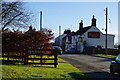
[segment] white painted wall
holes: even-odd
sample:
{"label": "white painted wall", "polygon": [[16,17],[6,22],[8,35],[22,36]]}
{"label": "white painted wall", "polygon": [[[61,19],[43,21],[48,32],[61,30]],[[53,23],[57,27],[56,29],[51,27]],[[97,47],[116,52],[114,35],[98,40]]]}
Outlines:
{"label": "white painted wall", "polygon": [[[67,44],[69,43],[68,38],[67,36],[66,41],[66,51],[72,48],[75,48],[76,47],[76,43],[77,41],[78,43],[78,46],[77,44],[78,51],[83,52],[84,45],[83,44],[84,41],[86,41],[86,46],[91,46],[98,47],[96,46],[101,45],[103,49],[104,47],[105,49],[105,41],[106,37],[105,34],[102,33],[97,27],[93,26],[89,29],[89,30],[84,33],[81,37],[83,37],[83,42],[79,42],[78,41],[79,40],[77,39],[81,36],[79,35],[72,36],[72,43],[71,44]],[[116,36],[108,34],[108,48],[114,48],[114,37]],[[99,32],[100,34],[100,38],[88,38],[88,32]]]}
{"label": "white painted wall", "polygon": [[[64,45],[63,44],[62,42],[64,37],[68,35],[67,34],[63,34],[61,35],[56,38],[55,39],[56,44],[60,44],[60,46]],[[60,39],[60,43],[59,42]]]}
{"label": "white painted wall", "polygon": [[[92,26],[88,31],[84,33],[84,39],[86,40],[87,44],[86,46],[91,46],[98,47],[96,46],[101,45],[103,49],[104,47],[105,49],[105,41],[106,37],[97,27],[93,26]],[[112,35],[108,35],[108,48],[114,48],[114,37],[116,36]],[[92,31],[99,32],[100,32],[100,38],[88,38],[88,32],[94,32]]]}
{"label": "white painted wall", "polygon": [[[114,39],[115,35],[108,34],[107,37],[107,42],[108,40],[107,44],[108,48],[109,48],[113,49],[114,47]],[[104,40],[103,38],[104,42],[105,42],[106,38],[106,35],[104,33],[103,36]],[[104,44],[104,49],[105,47],[105,43]]]}

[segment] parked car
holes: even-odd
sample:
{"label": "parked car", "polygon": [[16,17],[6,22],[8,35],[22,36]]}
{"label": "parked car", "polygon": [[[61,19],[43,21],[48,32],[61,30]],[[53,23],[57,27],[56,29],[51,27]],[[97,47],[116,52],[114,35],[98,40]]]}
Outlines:
{"label": "parked car", "polygon": [[76,49],[74,48],[72,48],[68,50],[66,51],[70,53],[75,53],[76,51]]}
{"label": "parked car", "polygon": [[58,50],[58,54],[62,55],[62,51],[61,47],[57,46],[53,46],[53,49],[57,49]]}
{"label": "parked car", "polygon": [[110,73],[115,74],[113,73],[117,73],[116,72],[120,74],[120,53],[119,55],[115,57],[112,61],[110,65]]}
{"label": "parked car", "polygon": [[72,54],[78,54],[80,52],[78,51],[74,48],[70,48],[72,49],[69,49],[65,52]]}

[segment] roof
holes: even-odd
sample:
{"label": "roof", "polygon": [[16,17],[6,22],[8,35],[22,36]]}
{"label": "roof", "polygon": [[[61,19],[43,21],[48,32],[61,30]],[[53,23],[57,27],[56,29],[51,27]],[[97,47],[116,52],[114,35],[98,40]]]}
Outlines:
{"label": "roof", "polygon": [[89,26],[82,28],[82,30],[78,30],[76,31],[76,35],[82,35],[83,34],[91,28],[93,26]]}
{"label": "roof", "polygon": [[63,38],[68,35],[66,34],[64,34],[59,37]]}
{"label": "roof", "polygon": [[67,37],[67,34],[63,34],[59,36],[54,39],[57,40],[59,39],[60,36],[62,40],[66,35]]}
{"label": "roof", "polygon": [[[115,37],[115,35],[113,34],[108,34],[106,35],[113,36]],[[105,35],[107,34],[102,34]]]}

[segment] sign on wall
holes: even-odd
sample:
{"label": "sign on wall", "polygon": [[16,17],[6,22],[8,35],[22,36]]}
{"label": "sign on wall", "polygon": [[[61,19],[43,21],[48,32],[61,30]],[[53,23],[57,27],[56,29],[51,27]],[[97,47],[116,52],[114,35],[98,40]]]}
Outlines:
{"label": "sign on wall", "polygon": [[100,38],[100,33],[98,32],[88,32],[88,38]]}

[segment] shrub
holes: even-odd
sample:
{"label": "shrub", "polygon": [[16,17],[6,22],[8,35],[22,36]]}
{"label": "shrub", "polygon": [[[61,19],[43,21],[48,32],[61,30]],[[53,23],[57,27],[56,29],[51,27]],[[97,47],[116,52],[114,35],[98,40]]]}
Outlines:
{"label": "shrub", "polygon": [[17,30],[9,31],[11,30],[6,29],[2,34],[2,51],[3,53],[8,52],[18,52],[16,51],[22,52],[26,50],[27,49],[32,49],[30,48],[37,49],[51,49],[52,47],[52,43],[50,43],[50,39],[51,41],[54,37],[53,38],[53,34],[51,30],[41,31],[37,31],[34,29],[30,28],[28,31],[24,32]]}

